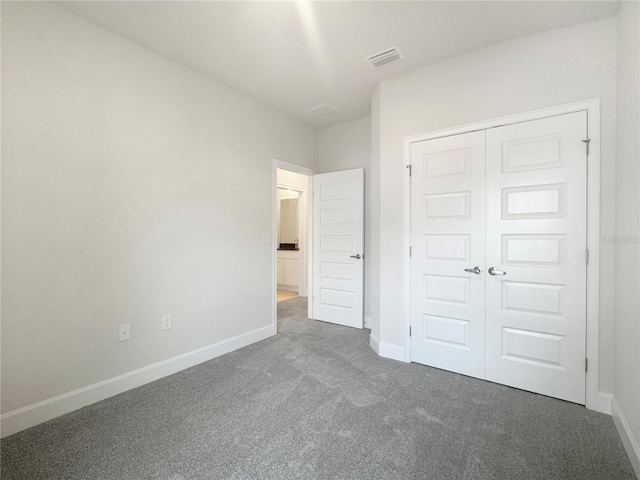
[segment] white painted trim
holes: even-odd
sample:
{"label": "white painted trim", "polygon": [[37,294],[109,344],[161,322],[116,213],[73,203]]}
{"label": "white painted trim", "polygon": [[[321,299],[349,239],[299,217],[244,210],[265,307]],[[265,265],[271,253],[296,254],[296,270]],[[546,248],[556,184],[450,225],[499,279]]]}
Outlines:
{"label": "white painted trim", "polygon": [[381,343],[372,333],[370,336],[370,346],[378,355],[382,357],[400,361],[406,362],[405,357],[405,350],[403,347],[395,345],[385,343]]}
{"label": "white painted trim", "polygon": [[314,178],[313,174],[308,176],[307,203],[307,242],[308,246],[307,251],[307,308],[308,312],[307,316],[309,319],[313,319],[313,258],[314,253],[313,234],[314,215],[313,217]]}
{"label": "white painted trim", "polygon": [[[600,100],[596,98],[537,110],[455,127],[404,137],[404,167],[410,164],[411,144],[422,141],[508,125],[581,111],[587,111],[588,127],[588,136],[591,141],[588,161],[587,244],[590,254],[589,264],[587,268],[587,307],[586,330],[586,352],[589,367],[586,376],[586,407],[600,412],[601,402],[599,387],[599,298],[600,188]],[[410,224],[410,203],[411,195],[409,175],[404,174],[403,195],[404,213],[403,243],[406,253],[404,259],[404,295],[405,311],[404,315],[405,349],[406,361],[410,361],[411,356],[409,331],[410,321],[410,263],[408,252],[411,237]]]}
{"label": "white painted trim", "polygon": [[370,347],[374,350],[376,354],[380,355],[379,343],[380,343],[378,339],[372,334],[370,336]]}
{"label": "white painted trim", "polygon": [[21,408],[3,414],[0,418],[2,437],[5,437],[92,404],[170,375],[267,338],[272,336],[272,325],[264,327],[182,354],[112,378]]}
{"label": "white painted trim", "polygon": [[282,290],[298,293],[298,287],[289,286],[278,284],[277,287],[278,290]]}
{"label": "white painted trim", "polygon": [[[305,246],[308,260],[308,269],[307,294],[312,291],[312,253],[313,249],[312,240],[312,195],[313,197],[312,182],[313,176],[316,172],[311,169],[277,159],[273,159],[272,164],[272,243],[271,247],[272,251],[272,282],[271,286],[272,298],[272,325],[273,335],[277,335],[277,297],[276,293],[277,287],[277,191],[278,184],[277,179],[277,170],[280,169],[308,176],[309,180],[307,188],[307,237]],[[308,317],[312,319],[312,296],[308,294]]]}
{"label": "white painted trim", "polygon": [[380,342],[379,341],[378,348],[378,354],[382,357],[399,361],[403,362],[407,362],[405,354],[406,349],[401,346]]}
{"label": "white painted trim", "polygon": [[638,440],[634,436],[628,422],[614,396],[612,399],[612,414],[615,426],[621,439],[637,477],[640,478],[640,446]]}
{"label": "white painted trim", "polygon": [[613,394],[604,392],[599,392],[599,401],[597,405],[597,408],[593,408],[593,410],[609,415],[611,415],[612,409],[612,404]]}
{"label": "white painted trim", "polygon": [[411,362],[411,323],[410,319],[411,315],[411,259],[410,255],[411,243],[411,177],[408,172],[409,167],[411,164],[411,144],[405,136],[404,143],[403,182],[403,256],[404,290],[403,294],[405,318],[404,319],[403,330],[405,362]]}
{"label": "white painted trim", "polygon": [[372,319],[371,317],[365,316],[364,319],[364,328],[367,329],[371,329]]}
{"label": "white painted trim", "polygon": [[587,247],[589,251],[589,264],[587,268],[587,298],[586,353],[588,360],[588,370],[586,374],[586,407],[597,411],[600,403],[599,374],[599,313],[600,249],[600,152],[601,148],[600,133],[600,107],[599,98],[585,102],[583,109],[587,110],[588,138],[592,140],[589,144],[590,153],[588,158],[587,199]]}

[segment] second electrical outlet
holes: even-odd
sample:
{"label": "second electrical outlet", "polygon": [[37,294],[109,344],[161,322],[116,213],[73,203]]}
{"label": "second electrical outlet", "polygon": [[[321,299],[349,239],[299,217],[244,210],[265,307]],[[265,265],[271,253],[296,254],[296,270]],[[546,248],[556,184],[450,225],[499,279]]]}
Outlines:
{"label": "second electrical outlet", "polygon": [[172,328],[172,318],[171,314],[166,314],[162,316],[162,330],[167,330]]}

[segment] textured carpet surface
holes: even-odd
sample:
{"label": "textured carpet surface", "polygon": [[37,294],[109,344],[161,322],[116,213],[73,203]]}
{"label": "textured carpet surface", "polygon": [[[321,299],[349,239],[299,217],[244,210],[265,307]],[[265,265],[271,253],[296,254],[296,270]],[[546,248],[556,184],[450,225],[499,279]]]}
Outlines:
{"label": "textured carpet surface", "polygon": [[636,479],[610,418],[573,404],[426,367],[379,358],[369,347],[369,332],[306,320],[306,299],[298,298],[279,303],[279,335],[14,435],[2,440],[2,479],[151,479],[176,480],[199,479],[492,479],[525,480],[580,479],[627,480]]}

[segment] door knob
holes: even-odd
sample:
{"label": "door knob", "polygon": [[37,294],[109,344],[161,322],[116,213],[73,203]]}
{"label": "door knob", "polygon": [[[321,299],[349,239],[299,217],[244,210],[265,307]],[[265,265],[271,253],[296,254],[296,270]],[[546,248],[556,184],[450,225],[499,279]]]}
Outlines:
{"label": "door knob", "polygon": [[482,269],[478,266],[476,266],[472,268],[466,268],[464,269],[465,271],[470,273],[474,273],[478,275],[482,273]]}
{"label": "door knob", "polygon": [[355,254],[357,255],[352,255],[349,257],[357,259],[361,259],[363,257],[359,254]]}
{"label": "door knob", "polygon": [[507,272],[498,270],[493,267],[491,267],[488,269],[488,273],[491,275],[506,275],[506,273]]}

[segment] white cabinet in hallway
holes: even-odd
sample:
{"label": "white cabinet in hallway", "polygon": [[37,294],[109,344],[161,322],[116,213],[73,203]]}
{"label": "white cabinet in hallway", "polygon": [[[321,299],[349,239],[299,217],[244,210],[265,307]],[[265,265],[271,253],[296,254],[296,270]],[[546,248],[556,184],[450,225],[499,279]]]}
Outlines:
{"label": "white cabinet in hallway", "polygon": [[277,267],[277,279],[278,289],[293,291],[298,293],[299,281],[299,251],[295,250],[278,250]]}

